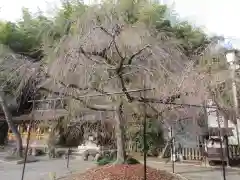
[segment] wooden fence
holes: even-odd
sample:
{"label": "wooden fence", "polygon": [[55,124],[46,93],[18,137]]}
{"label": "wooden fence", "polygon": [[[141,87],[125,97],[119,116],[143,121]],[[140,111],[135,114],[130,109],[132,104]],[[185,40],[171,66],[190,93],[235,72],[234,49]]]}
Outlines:
{"label": "wooden fence", "polygon": [[237,159],[236,158],[238,159],[240,155],[240,148],[236,145],[229,145],[229,157],[233,159]]}
{"label": "wooden fence", "polygon": [[[180,152],[185,160],[194,160],[201,161],[203,158],[203,152],[199,147],[193,148],[185,148],[183,147],[180,151],[182,152]],[[232,159],[236,159],[240,157],[240,150],[237,145],[229,145],[229,157]],[[142,150],[138,148],[136,144],[128,143],[126,146],[127,151],[131,153],[131,152],[135,152],[140,153],[142,152]],[[161,154],[163,151],[164,147],[162,147],[158,149],[159,154]]]}
{"label": "wooden fence", "polygon": [[[39,140],[43,140],[47,138],[45,137],[49,134],[45,134],[41,133],[43,134],[39,133],[32,133],[30,134],[31,138],[32,139]],[[15,140],[15,135],[12,133],[8,133],[8,140]],[[28,134],[29,133],[23,132],[25,133],[21,133],[21,137],[24,139],[25,138],[27,138]]]}
{"label": "wooden fence", "polygon": [[200,149],[201,148],[182,148],[182,152],[181,153],[183,156],[185,160],[201,160],[203,156],[202,157],[202,153]]}

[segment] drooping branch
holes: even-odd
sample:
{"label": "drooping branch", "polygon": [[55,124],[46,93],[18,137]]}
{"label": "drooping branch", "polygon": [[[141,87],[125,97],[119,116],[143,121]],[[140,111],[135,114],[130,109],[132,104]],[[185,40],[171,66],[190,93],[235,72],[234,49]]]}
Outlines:
{"label": "drooping branch", "polygon": [[[114,106],[100,105],[93,104],[89,104],[80,97],[77,96],[73,94],[66,90],[65,94],[63,95],[73,98],[73,99],[78,101],[80,102],[86,107],[92,110],[99,111],[115,111],[115,110]],[[64,88],[69,89],[69,87],[72,87],[74,89],[80,90],[82,89],[75,85],[67,85],[63,82],[62,81],[58,81]],[[39,88],[43,90],[44,90],[50,93],[52,93],[58,96],[62,96],[63,94],[57,91],[54,91],[47,88],[41,87]]]}
{"label": "drooping branch", "polygon": [[143,97],[138,98],[139,103],[140,102],[149,103],[158,103],[165,104],[174,102],[175,100],[180,98],[183,94],[179,93],[168,97],[164,99],[147,98],[141,98]]}
{"label": "drooping branch", "polygon": [[115,67],[110,65],[106,63],[103,63],[99,61],[92,58],[91,56],[99,56],[106,60],[108,62],[109,60],[107,56],[106,55],[106,50],[108,49],[103,49],[103,51],[99,52],[94,51],[92,52],[87,52],[81,47],[79,47],[79,51],[80,55],[82,53],[85,57],[94,62],[100,64],[104,64],[108,66],[109,66],[110,69],[115,69]]}
{"label": "drooping branch", "polygon": [[[102,46],[98,48],[92,48],[95,49],[101,49],[99,53],[97,50],[90,50],[90,52],[86,52],[86,51],[80,43],[79,53],[80,53],[85,56],[89,59],[94,61],[98,61],[98,64],[103,64],[107,65],[107,69],[109,67],[113,70],[114,70],[117,76],[116,76],[119,80],[121,85],[119,87],[125,95],[127,99],[131,102],[136,101],[150,104],[153,103],[171,103],[180,98],[180,97],[185,94],[183,93],[174,94],[168,97],[163,97],[162,99],[148,98],[141,98],[130,94],[127,88],[127,86],[124,80],[123,76],[123,72],[125,69],[124,63],[126,63],[126,66],[129,67],[131,66],[132,60],[142,53],[145,50],[151,46],[152,45],[147,45],[136,52],[135,53],[135,49],[130,55],[130,57],[126,57],[129,55],[122,56],[126,53],[119,51],[123,49],[118,47],[117,39],[114,37],[117,37],[124,29],[117,24],[116,25],[113,29],[111,26],[111,30],[107,30],[110,28],[105,28],[100,25],[100,26],[93,28],[98,28],[104,33],[111,38],[107,43],[107,47],[102,50]],[[118,64],[114,66],[110,64],[108,58],[113,59],[114,59],[116,54],[119,56],[119,62]],[[151,65],[155,66],[157,72],[157,68],[161,68],[162,66],[160,61],[160,63],[154,58],[148,57],[148,61],[152,60],[157,63],[151,63]],[[75,85],[66,85],[66,83],[64,87],[70,87],[78,91],[82,91],[82,89]],[[106,59],[106,50],[111,48],[115,48],[110,50],[116,51],[114,53],[110,53],[108,57]],[[93,56],[98,56],[104,58],[99,61],[94,59]],[[172,53],[167,50],[166,51],[164,47],[159,47],[159,49],[163,49],[165,53],[165,51],[171,55]],[[145,39],[143,40],[145,41],[140,41],[146,44],[150,43],[150,41]],[[156,50],[154,54],[155,54],[156,57],[159,53],[160,54],[157,48],[152,50]],[[153,81],[157,82],[162,80],[156,78]],[[159,74],[159,78],[163,77]],[[105,63],[103,59],[107,61]],[[105,95],[108,95],[107,91]],[[92,43],[98,43],[96,42],[98,41],[94,42]],[[131,49],[131,44],[130,46],[130,51]],[[84,62],[82,63],[86,63],[88,62]],[[141,72],[139,73],[143,73],[145,72]],[[134,47],[136,47],[135,44]]]}
{"label": "drooping branch", "polygon": [[[217,108],[217,109],[221,110],[219,111],[225,116],[223,117],[228,117],[229,115],[229,111],[225,108],[221,106],[217,100],[217,97],[215,92],[209,87],[208,88],[208,89],[211,95],[213,101]],[[217,91],[217,89],[214,90]]]}
{"label": "drooping branch", "polygon": [[74,84],[70,84],[66,85],[66,84],[60,81],[58,81],[58,83],[65,87],[69,88],[78,89],[80,91],[87,90],[90,88],[88,87],[81,88]]}
{"label": "drooping branch", "polygon": [[167,110],[171,110],[171,107],[164,108],[162,111],[158,111],[155,107],[150,104],[146,104],[156,113],[154,117],[156,118],[163,115],[163,113]]}
{"label": "drooping branch", "polygon": [[[158,103],[165,104],[174,102],[175,100],[180,98],[182,94],[183,95],[187,95],[187,93],[180,93],[167,97],[163,99],[150,98],[146,98],[133,96],[130,95],[125,86],[122,87],[125,89],[122,89],[123,93],[131,100],[130,102],[136,101],[146,103]],[[102,93],[107,96],[111,96],[112,95],[111,93],[100,90],[95,87],[96,88],[86,87],[82,88],[77,85],[73,84],[66,84],[63,82],[58,80],[58,83],[62,85],[62,86],[66,88],[70,88],[70,87],[78,91],[86,90],[91,89],[96,91]],[[83,99],[76,96],[72,94],[68,93],[67,96],[72,97],[72,98],[81,102],[86,105],[87,105],[85,101]],[[111,108],[107,108],[103,110],[101,107],[98,111],[112,111]],[[100,107],[91,107],[89,104],[88,107],[89,108],[93,110],[96,110]],[[58,92],[51,92],[57,95],[62,95]],[[51,90],[41,87],[43,89],[49,92]],[[150,89],[145,89],[148,90]],[[120,79],[122,79],[121,77]],[[124,86],[124,83],[123,84]]]}

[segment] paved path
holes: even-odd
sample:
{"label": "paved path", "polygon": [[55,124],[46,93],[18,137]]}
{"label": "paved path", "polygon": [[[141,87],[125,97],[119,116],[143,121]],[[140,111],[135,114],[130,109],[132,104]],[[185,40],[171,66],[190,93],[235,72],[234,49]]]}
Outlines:
{"label": "paved path", "polygon": [[[71,172],[77,171],[83,172],[88,169],[93,167],[96,165],[91,161],[82,161],[81,159],[77,160],[70,159],[69,169],[66,168],[66,159],[48,160],[47,158],[43,158],[41,161],[27,164],[26,167],[25,177],[24,180],[49,180],[49,172],[55,172],[58,178],[59,177],[63,176]],[[202,167],[194,165],[179,164],[175,166],[175,172],[180,174],[190,180],[222,180],[222,172],[221,168]],[[20,180],[21,178],[22,169],[23,165],[18,165],[4,162],[0,162],[0,179],[7,180]],[[164,170],[172,172],[171,164],[167,164],[163,162],[149,161],[148,160],[147,165],[155,168]],[[240,180],[240,170],[227,169],[227,180]],[[0,159],[3,154],[0,152]]]}
{"label": "paved path", "polygon": [[[203,167],[194,165],[178,164],[179,165],[175,165],[175,173],[177,173],[185,177],[190,180],[223,180],[222,175],[222,171],[221,167]],[[155,168],[158,169],[166,170],[167,171],[172,172],[172,165],[168,163],[167,165],[165,162],[159,162],[149,161],[148,160],[147,165]],[[227,168],[226,171],[227,176],[226,177],[227,180],[239,180],[240,178],[240,170],[236,169]]]}
{"label": "paved path", "polygon": [[[67,174],[76,171],[84,172],[87,169],[95,166],[93,162],[87,162],[80,160],[70,160],[69,169],[66,168],[66,160],[62,159],[58,159],[56,160],[44,160],[37,162],[32,163],[28,163],[26,166],[25,176],[24,180],[50,180],[49,175],[50,172],[55,172],[57,177],[65,176]],[[21,176],[22,170],[23,165],[19,165],[2,162],[0,162],[0,179],[3,180],[21,180]]]}

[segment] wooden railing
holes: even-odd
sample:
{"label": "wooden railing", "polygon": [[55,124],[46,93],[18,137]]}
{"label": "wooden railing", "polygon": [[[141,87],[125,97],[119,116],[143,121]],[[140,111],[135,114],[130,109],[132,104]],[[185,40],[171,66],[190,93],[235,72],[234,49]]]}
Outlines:
{"label": "wooden railing", "polygon": [[[31,133],[30,135],[30,139],[40,140],[44,140],[45,139],[47,134],[43,133],[45,134],[35,133]],[[15,137],[13,133],[8,133],[8,139],[11,140],[15,140]],[[24,139],[25,138],[27,138],[28,134],[27,132],[23,132],[25,133],[21,133],[21,137]]]}
{"label": "wooden railing", "polygon": [[[181,149],[181,153],[183,156],[185,160],[195,160],[199,161],[203,159],[203,154],[202,150],[198,147],[194,148],[183,148]],[[240,157],[240,147],[239,149],[237,145],[229,145],[229,156],[231,159],[235,159]],[[140,153],[142,150],[137,148],[137,145],[133,143],[127,143],[126,148],[128,152],[136,152]],[[159,154],[161,154],[164,148],[164,147],[160,148],[159,149]]]}
{"label": "wooden railing", "polygon": [[182,148],[182,153],[181,153],[186,160],[201,160],[203,156],[202,157],[202,153],[200,149],[201,148]]}
{"label": "wooden railing", "polygon": [[235,158],[239,157],[240,155],[240,148],[236,145],[229,145],[229,157],[234,159]]}
{"label": "wooden railing", "polygon": [[[29,147],[32,148],[39,148],[44,149],[44,152],[48,152],[46,151],[47,145],[47,134],[41,134],[35,133],[31,133],[30,136]],[[24,147],[27,146],[27,135],[29,134],[25,133],[21,133],[22,141]],[[10,133],[8,135],[8,139],[11,140],[15,140],[15,138],[14,134]]]}

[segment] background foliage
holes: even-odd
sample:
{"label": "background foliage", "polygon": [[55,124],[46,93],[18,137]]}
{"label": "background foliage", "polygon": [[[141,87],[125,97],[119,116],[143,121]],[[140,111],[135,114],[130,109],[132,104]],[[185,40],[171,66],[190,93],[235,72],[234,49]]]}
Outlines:
{"label": "background foliage", "polygon": [[[40,11],[36,15],[32,15],[28,9],[24,8],[22,10],[22,17],[20,21],[14,22],[10,22],[0,21],[0,44],[4,44],[16,53],[22,54],[38,60],[42,59],[44,54],[42,44],[48,40],[51,46],[63,36],[73,31],[76,24],[73,20],[82,15],[88,7],[79,1],[68,0],[70,1],[63,1],[62,5],[53,18],[46,16]],[[188,56],[201,46],[209,42],[205,33],[199,28],[194,27],[186,21],[181,22],[181,21],[173,24],[169,19],[173,19],[168,15],[169,9],[165,5],[150,3],[143,0],[134,1],[124,0],[120,0],[118,3],[119,11],[124,14],[125,20],[129,23],[135,24],[133,23],[143,22],[150,26],[154,26],[157,30],[171,35],[177,37],[180,45],[184,48],[184,51]],[[104,1],[105,4],[111,4],[111,1]]]}

